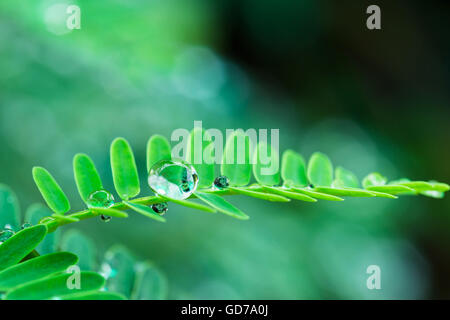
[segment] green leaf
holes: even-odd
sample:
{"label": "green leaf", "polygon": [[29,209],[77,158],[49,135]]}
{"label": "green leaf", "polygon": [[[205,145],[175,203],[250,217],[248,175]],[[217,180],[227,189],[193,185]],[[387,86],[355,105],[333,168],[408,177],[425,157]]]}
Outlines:
{"label": "green leaf", "polygon": [[444,192],[438,191],[433,191],[427,190],[429,191],[424,191],[420,192],[420,194],[425,196],[433,198],[440,199],[444,197]]}
{"label": "green leaf", "polygon": [[282,196],[265,192],[255,191],[244,188],[229,187],[227,188],[231,190],[238,194],[246,195],[252,197],[265,200],[277,202],[289,202],[290,200],[291,199]]}
{"label": "green leaf", "polygon": [[380,174],[381,173],[373,172],[375,173],[371,173],[364,178],[362,183],[364,188],[368,189],[366,188],[373,186],[381,186],[386,184],[387,180],[388,179]]}
{"label": "green leaf", "polygon": [[250,158],[251,142],[249,138],[242,129],[237,129],[227,139],[223,155],[221,167],[221,174],[229,178],[230,182],[230,186],[245,186],[249,184],[251,177],[252,168],[250,162]]}
{"label": "green leaf", "polygon": [[78,218],[70,216],[66,216],[59,214],[55,214],[57,213],[53,214],[52,213],[52,218],[53,217],[57,220],[59,220],[65,222],[70,222],[68,223],[74,222],[78,222],[79,220]]}
{"label": "green leaf", "polygon": [[99,291],[95,292],[78,293],[62,296],[61,295],[61,300],[126,300],[126,299],[123,295],[116,293],[112,292]]}
{"label": "green leaf", "polygon": [[72,252],[77,255],[79,259],[78,264],[81,270],[87,271],[91,271],[96,269],[96,247],[90,238],[87,237],[79,231],[74,229],[68,230],[70,231],[65,232],[61,240],[61,249],[65,251]]}
{"label": "green leaf", "polygon": [[171,147],[169,142],[166,137],[159,135],[152,135],[147,143],[147,173],[149,173],[154,164],[162,160],[171,160]]}
{"label": "green leaf", "polygon": [[375,197],[375,195],[373,192],[361,189],[355,188],[340,188],[322,187],[321,187],[314,188],[314,191],[318,191],[317,192],[329,194],[337,196],[343,196],[362,197]]}
{"label": "green leaf", "polygon": [[344,201],[344,199],[336,196],[331,195],[324,193],[317,192],[306,188],[291,188],[288,190],[291,190],[295,192],[298,192],[317,199],[333,201]]}
{"label": "green leaf", "polygon": [[290,198],[297,200],[309,202],[317,202],[317,200],[305,194],[289,191],[289,189],[284,190],[279,188],[272,187],[268,187],[264,186],[263,189],[269,192],[270,192],[284,196]]}
{"label": "green leaf", "polygon": [[18,230],[20,227],[20,212],[19,203],[15,194],[7,185],[0,184],[0,230],[7,226],[14,230]]}
{"label": "green leaf", "polygon": [[70,204],[68,199],[56,181],[49,172],[45,169],[41,167],[34,167],[32,171],[33,178],[39,190],[48,206],[55,212],[58,213],[63,214],[70,210]]}
{"label": "green leaf", "polygon": [[[30,205],[27,210],[25,216],[25,221],[33,225],[37,225],[41,219],[52,215],[52,211],[47,207],[39,203]],[[39,243],[36,249],[42,255],[55,252],[57,250],[57,246],[60,238],[60,229],[58,229],[53,232],[45,234],[45,237],[41,243]]]}
{"label": "green leaf", "polygon": [[116,209],[110,208],[91,208],[90,210],[95,213],[97,213],[108,216],[119,218],[127,218],[128,216],[128,214],[127,213]]}
{"label": "green leaf", "polygon": [[117,245],[112,247],[105,253],[105,257],[102,264],[102,273],[106,279],[106,290],[119,293],[130,299],[135,281],[135,272],[134,268],[135,260],[128,250],[122,246]]}
{"label": "green leaf", "polygon": [[309,181],[316,187],[318,186],[322,186],[326,187],[331,186],[333,179],[333,167],[331,162],[329,158],[324,154],[319,152],[315,152],[311,157],[308,164],[308,168],[307,173]]}
{"label": "green leaf", "polygon": [[44,238],[47,231],[46,226],[42,225],[38,225],[36,226],[30,227],[20,231],[0,245],[0,271],[5,269],[18,263],[34,249]]}
{"label": "green leaf", "polygon": [[257,182],[261,185],[266,186],[274,186],[280,184],[280,173],[278,169],[279,161],[278,150],[272,150],[271,146],[264,142],[260,142],[256,148],[254,165],[253,166],[253,173]]}
{"label": "green leaf", "polygon": [[77,256],[71,253],[65,252],[58,252],[40,256],[12,266],[0,272],[0,291],[7,291],[19,285],[46,277],[53,274],[65,271],[68,267],[76,264],[78,260]]}
{"label": "green leaf", "polygon": [[145,216],[161,222],[165,222],[167,220],[161,216],[153,211],[150,207],[140,204],[127,201],[123,202],[131,209],[136,212]]}
{"label": "green leaf", "polygon": [[366,187],[367,190],[372,191],[381,192],[391,194],[393,195],[407,193],[415,193],[414,189],[401,185],[382,185],[378,186],[370,186]]}
{"label": "green leaf", "polygon": [[211,186],[214,181],[215,176],[214,151],[214,144],[210,136],[206,132],[206,131],[200,128],[194,128],[190,134],[187,146],[186,161],[192,165],[193,165],[196,170],[199,177],[198,187],[203,188]]}
{"label": "green leaf", "polygon": [[445,192],[449,190],[450,188],[450,186],[447,184],[435,181],[429,181],[429,185],[430,183],[432,187],[432,190],[441,192]]}
{"label": "green leaf", "polygon": [[117,192],[122,199],[127,200],[138,195],[140,192],[140,187],[138,174],[134,156],[130,145],[124,138],[117,138],[112,142],[110,151],[112,172],[114,184]]}
{"label": "green leaf", "polygon": [[196,197],[210,206],[216,209],[220,212],[231,216],[238,219],[245,220],[249,219],[249,217],[239,209],[234,206],[219,196],[215,195],[216,194],[209,193],[195,192]]}
{"label": "green leaf", "polygon": [[78,153],[80,154],[76,154],[73,160],[73,167],[74,175],[77,187],[80,195],[83,201],[86,202],[91,194],[96,191],[103,189],[103,186],[100,177],[94,164],[90,157],[84,154]]}
{"label": "green leaf", "polygon": [[166,277],[161,273],[159,269],[154,266],[150,263],[146,262],[137,265],[136,280],[134,288],[132,297],[136,300],[162,300],[167,299],[168,293],[168,283]]}
{"label": "green leaf", "polygon": [[281,176],[284,182],[289,182],[289,186],[302,187],[308,185],[308,178],[307,178],[305,162],[301,155],[292,150],[288,149],[289,150],[285,150],[282,156],[281,169]]}
{"label": "green leaf", "polygon": [[68,278],[74,275],[69,273],[50,277],[24,284],[8,292],[5,297],[6,300],[34,300],[59,299],[63,296],[76,292],[78,293],[91,291],[100,289],[104,285],[105,281],[99,274],[87,271],[80,272],[80,277],[81,289],[69,289],[68,283],[72,280]]}
{"label": "green leaf", "polygon": [[423,181],[411,181],[407,182],[403,182],[399,184],[410,188],[415,190],[416,191],[420,192],[421,191],[433,190],[433,185],[427,182]]}
{"label": "green leaf", "polygon": [[190,201],[186,200],[168,199],[168,201],[187,207],[194,209],[201,210],[207,212],[215,213],[216,211],[215,209],[205,205]]}
{"label": "green leaf", "polygon": [[335,179],[333,183],[333,187],[339,187],[337,188],[345,187],[359,188],[359,183],[358,179],[355,174],[348,170],[341,167],[337,167],[335,171]]}

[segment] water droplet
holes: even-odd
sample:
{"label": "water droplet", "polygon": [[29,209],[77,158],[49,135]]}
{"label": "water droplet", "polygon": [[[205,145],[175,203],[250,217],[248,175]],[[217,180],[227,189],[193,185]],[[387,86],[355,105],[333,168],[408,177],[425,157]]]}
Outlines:
{"label": "water droplet", "polygon": [[27,222],[24,222],[21,227],[21,230],[31,227],[32,227],[32,224]]}
{"label": "water droplet", "polygon": [[229,181],[228,177],[224,176],[219,176],[215,178],[214,182],[214,186],[219,189],[223,189],[229,186]]}
{"label": "water droplet", "polygon": [[178,200],[182,200],[187,198],[196,190],[198,183],[198,176],[196,171],[193,166],[182,160],[161,160],[154,165],[151,169],[148,178],[148,183],[151,189],[157,194],[166,197]]}
{"label": "water droplet", "polygon": [[308,187],[310,189],[314,189],[314,185],[313,184],[309,184]]}
{"label": "water droplet", "polygon": [[154,212],[159,214],[160,215],[164,215],[168,210],[168,206],[167,202],[162,202],[160,203],[152,204],[152,206],[151,206]]}
{"label": "water droplet", "polygon": [[110,216],[106,216],[102,214],[100,217],[103,222],[107,222],[111,221],[112,217]]}
{"label": "water droplet", "polygon": [[94,192],[90,195],[89,196],[87,200],[87,204],[89,208],[109,208],[113,206],[114,204],[114,198],[112,194],[105,190],[99,190]]}
{"label": "water droplet", "polygon": [[9,228],[6,228],[1,231],[0,232],[0,244],[2,243],[11,237],[15,234],[13,230]]}

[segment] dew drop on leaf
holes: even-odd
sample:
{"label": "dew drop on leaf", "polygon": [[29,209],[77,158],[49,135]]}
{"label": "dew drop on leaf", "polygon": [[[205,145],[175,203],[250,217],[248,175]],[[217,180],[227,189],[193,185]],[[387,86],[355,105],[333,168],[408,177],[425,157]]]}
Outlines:
{"label": "dew drop on leaf", "polygon": [[0,244],[2,243],[14,235],[14,231],[13,230],[9,228],[6,228],[0,231]]}
{"label": "dew drop on leaf", "polygon": [[31,227],[32,227],[32,224],[27,222],[24,222],[21,227],[21,230]]}
{"label": "dew drop on leaf", "polygon": [[214,186],[219,189],[223,189],[229,186],[229,178],[225,176],[219,176],[215,178],[214,182]]}
{"label": "dew drop on leaf", "polygon": [[98,190],[89,195],[88,199],[87,200],[87,204],[89,208],[109,208],[113,206],[114,204],[114,198],[112,194],[105,190]]}
{"label": "dew drop on leaf", "polygon": [[161,160],[154,165],[151,169],[148,178],[148,183],[151,189],[158,195],[178,200],[182,200],[188,198],[196,190],[199,180],[198,175],[193,166],[186,162],[181,160]]}
{"label": "dew drop on leaf", "polygon": [[154,212],[157,213],[162,216],[163,215],[168,211],[168,206],[167,202],[164,202],[160,203],[152,204],[152,206],[151,206]]}
{"label": "dew drop on leaf", "polygon": [[111,216],[107,216],[102,214],[100,217],[103,222],[107,222],[111,221],[112,217]]}

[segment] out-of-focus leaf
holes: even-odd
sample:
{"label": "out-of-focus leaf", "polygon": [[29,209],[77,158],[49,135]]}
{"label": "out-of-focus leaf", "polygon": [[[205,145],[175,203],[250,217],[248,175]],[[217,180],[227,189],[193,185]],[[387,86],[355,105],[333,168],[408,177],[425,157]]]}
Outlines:
{"label": "out-of-focus leaf", "polygon": [[234,206],[225,200],[221,197],[211,193],[194,192],[197,198],[204,202],[208,205],[214,208],[218,211],[222,213],[226,214],[238,219],[245,220],[249,219],[249,217],[239,209]]}
{"label": "out-of-focus leaf", "polygon": [[341,167],[337,167],[335,171],[335,179],[333,182],[333,187],[341,188],[342,187],[346,187],[357,188],[359,187],[359,183],[358,179],[355,174],[348,170]]}
{"label": "out-of-focus leaf", "polygon": [[18,263],[34,249],[44,238],[47,231],[46,226],[42,225],[38,225],[36,226],[30,227],[20,231],[4,242],[0,246],[0,271],[5,269]]}
{"label": "out-of-focus leaf", "polygon": [[289,189],[285,190],[280,190],[282,189],[278,188],[263,186],[264,190],[289,198],[291,198],[297,200],[311,202],[317,202],[317,200],[305,194],[296,192],[289,191]]}
{"label": "out-of-focus leaf", "polygon": [[308,185],[308,178],[307,178],[305,162],[301,155],[292,150],[289,149],[284,152],[282,156],[281,169],[281,176],[284,182],[289,181],[289,185],[295,187],[302,187]]}
{"label": "out-of-focus leaf", "polygon": [[146,263],[137,264],[136,280],[133,292],[132,298],[136,300],[162,300],[167,299],[168,293],[168,283],[166,277],[162,274],[158,268],[147,262]]}
{"label": "out-of-focus leaf", "polygon": [[444,197],[444,192],[436,191],[423,191],[419,194],[426,196],[438,199],[440,199]]}
{"label": "out-of-focus leaf", "polygon": [[150,137],[147,143],[147,174],[154,164],[162,160],[171,160],[171,147],[169,142],[166,137],[159,135],[154,135]]}
{"label": "out-of-focus leaf", "polygon": [[408,187],[401,185],[392,185],[388,184],[390,185],[370,186],[366,187],[367,190],[372,191],[387,193],[395,195],[399,194],[410,193],[415,194],[416,192],[412,189]]}
{"label": "out-of-focus leaf", "polygon": [[126,300],[126,298],[122,295],[117,293],[111,292],[99,291],[97,292],[92,292],[78,293],[62,296],[60,296],[61,300]]}
{"label": "out-of-focus leaf", "polygon": [[141,204],[133,203],[128,201],[124,201],[125,204],[131,209],[136,212],[145,216],[161,222],[165,222],[167,220],[161,216],[153,211],[154,210],[149,207]]}
{"label": "out-of-focus leaf", "polygon": [[123,295],[127,298],[131,298],[132,291],[135,281],[135,269],[134,271],[135,260],[128,250],[122,246],[118,245],[115,245],[106,252],[101,268],[101,272],[104,276],[106,280],[106,289],[111,292],[119,293]]}
{"label": "out-of-focus leaf", "polygon": [[58,252],[40,256],[12,266],[0,272],[0,291],[7,291],[19,285],[46,277],[53,274],[67,270],[68,267],[77,263],[78,259],[76,255],[66,252]]}
{"label": "out-of-focus leaf", "polygon": [[[52,215],[52,211],[47,207],[39,203],[30,205],[27,210],[25,216],[25,221],[33,225],[37,225],[41,219]],[[60,237],[60,229],[58,229],[53,232],[46,234],[42,242],[37,245],[36,249],[39,253],[43,255],[56,252]]]}
{"label": "out-of-focus leaf", "polygon": [[448,184],[435,181],[429,181],[429,183],[432,187],[433,192],[434,191],[445,192],[449,190],[450,190],[450,186]]}
{"label": "out-of-focus leaf", "polygon": [[90,157],[84,154],[80,153],[74,156],[73,163],[73,167],[74,175],[77,187],[80,195],[83,201],[86,202],[91,194],[96,191],[103,189],[103,186],[100,177],[94,164]]}
{"label": "out-of-focus leaf", "polygon": [[138,195],[140,192],[139,178],[133,152],[128,142],[123,138],[117,138],[112,142],[110,151],[112,172],[114,184],[117,192],[122,199],[127,200]]}
{"label": "out-of-focus leaf", "polygon": [[273,194],[267,192],[263,192],[255,191],[243,188],[233,187],[228,187],[228,188],[236,193],[260,199],[277,202],[288,202],[291,200],[287,198],[279,195]]}
{"label": "out-of-focus leaf", "polygon": [[71,252],[77,255],[79,259],[78,264],[81,270],[87,271],[91,271],[96,269],[96,248],[92,240],[87,237],[79,231],[74,229],[71,229],[63,234],[61,241],[61,249],[65,251]]}
{"label": "out-of-focus leaf", "polygon": [[87,271],[80,272],[81,289],[70,289],[68,284],[74,275],[70,273],[63,274],[50,277],[28,283],[17,287],[6,294],[5,299],[8,300],[34,300],[59,299],[63,296],[75,293],[87,292],[100,289],[104,285],[105,281],[99,274]]}
{"label": "out-of-focus leaf", "polygon": [[340,188],[322,187],[318,187],[313,190],[322,193],[324,193],[337,196],[343,196],[362,197],[375,197],[375,194],[367,190],[360,189],[354,188]]}
{"label": "out-of-focus leaf", "polygon": [[411,181],[407,182],[403,182],[399,184],[410,188],[416,191],[421,192],[419,191],[433,190],[433,185],[427,182],[423,181]]}
{"label": "out-of-focus leaf", "polygon": [[32,171],[33,178],[39,190],[48,206],[56,213],[63,214],[70,210],[70,204],[68,199],[56,181],[49,172],[45,169],[41,167],[34,167]]}
{"label": "out-of-focus leaf", "polygon": [[311,157],[308,163],[307,175],[309,180],[315,187],[322,186],[326,187],[331,186],[333,179],[333,167],[331,162],[329,158],[324,154],[319,152],[315,152]]}
{"label": "out-of-focus leaf", "polygon": [[232,135],[229,136],[226,142],[221,167],[221,174],[229,178],[230,186],[245,186],[249,184],[251,177],[251,172],[252,168],[250,162],[251,142],[249,137],[245,134],[243,130],[239,129],[234,131]]}
{"label": "out-of-focus leaf", "polygon": [[268,186],[277,186],[280,182],[279,161],[278,150],[272,150],[271,146],[264,142],[260,142],[256,148],[255,157],[256,157],[253,166],[253,173],[257,182],[261,185]]}
{"label": "out-of-focus leaf", "polygon": [[375,186],[381,186],[386,184],[387,180],[388,179],[380,174],[381,173],[374,172],[372,173],[371,173],[364,178],[362,182],[363,187],[367,189],[368,187]]}
{"label": "out-of-focus leaf", "polygon": [[20,227],[20,212],[19,203],[15,194],[7,185],[0,184],[0,230],[4,228],[4,227],[8,227],[14,230],[18,230]]}
{"label": "out-of-focus leaf", "polygon": [[306,188],[292,188],[288,189],[291,190],[295,192],[298,192],[317,199],[333,201],[344,201],[344,199],[339,197],[324,193],[317,192]]}
{"label": "out-of-focus leaf", "polygon": [[214,144],[210,136],[206,132],[206,131],[200,128],[194,128],[190,134],[187,146],[186,161],[192,165],[193,165],[196,170],[199,177],[198,187],[203,188],[212,186],[215,176],[214,151]]}

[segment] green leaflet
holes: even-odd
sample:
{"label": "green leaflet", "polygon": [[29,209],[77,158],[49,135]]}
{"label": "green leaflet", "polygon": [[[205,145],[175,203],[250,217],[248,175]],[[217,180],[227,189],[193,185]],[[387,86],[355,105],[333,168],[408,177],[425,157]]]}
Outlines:
{"label": "green leaflet", "polygon": [[245,186],[249,184],[251,177],[252,168],[250,162],[251,141],[249,137],[245,134],[243,130],[239,129],[233,132],[227,139],[223,155],[221,167],[221,174],[229,178],[230,182],[230,186]]}
{"label": "green leaflet", "polygon": [[449,190],[450,188],[450,186],[447,184],[435,181],[429,181],[429,184],[431,184],[433,192],[434,191],[445,192]]}
{"label": "green leaflet", "polygon": [[434,198],[439,199],[443,198],[444,196],[444,192],[438,191],[433,191],[427,190],[429,191],[423,191],[419,193],[425,196]]}
{"label": "green leaflet", "polygon": [[245,220],[249,219],[249,217],[239,209],[234,206],[219,196],[215,195],[216,194],[209,193],[195,192],[194,194],[201,200],[210,206],[216,209],[220,212],[231,216],[238,219]]}
{"label": "green leaflet", "polygon": [[65,252],[58,252],[40,256],[12,266],[0,272],[0,291],[7,291],[21,284],[27,283],[32,281],[41,279],[50,275],[67,270],[68,267],[76,264],[78,260],[77,256],[71,253]]}
{"label": "green leaflet", "polygon": [[124,201],[125,204],[131,209],[136,212],[145,216],[161,222],[165,222],[166,221],[163,217],[156,213],[149,207],[141,204],[129,202],[130,201]]}
{"label": "green leaflet", "polygon": [[186,200],[169,199],[168,201],[187,207],[194,209],[201,210],[207,212],[215,213],[216,211],[215,209],[209,206],[205,206],[205,205],[190,201]]}
{"label": "green leaflet", "polygon": [[56,181],[49,172],[45,169],[41,167],[34,167],[32,171],[33,178],[39,190],[48,206],[55,212],[58,213],[63,214],[70,210],[70,204],[68,199]]}
{"label": "green leaflet", "polygon": [[150,263],[146,262],[137,265],[136,278],[135,285],[133,291],[132,298],[136,300],[162,300],[167,299],[168,293],[168,283],[166,277],[154,266]]}
{"label": "green leaflet", "polygon": [[388,184],[390,185],[369,186],[365,188],[368,189],[366,190],[386,193],[394,195],[406,193],[411,193],[415,194],[416,192],[412,189],[408,187],[401,185],[392,185]]}
{"label": "green leaflet", "polygon": [[307,173],[309,181],[315,186],[313,187],[322,186],[326,187],[331,186],[333,179],[333,169],[332,164],[328,157],[325,154],[318,152],[313,153],[309,161]]}
{"label": "green leaflet", "polygon": [[57,220],[59,220],[65,222],[71,223],[72,222],[78,222],[79,220],[78,218],[70,216],[66,216],[59,214],[55,214],[57,213],[53,214],[52,213],[52,218],[53,217]]}
{"label": "green leaflet", "polygon": [[128,216],[128,214],[127,213],[116,209],[110,208],[92,208],[91,210],[92,212],[102,214],[108,216],[119,218],[127,218]]}
{"label": "green leaflet", "polygon": [[257,182],[261,185],[266,186],[274,186],[280,184],[280,174],[278,169],[279,161],[278,150],[272,150],[271,146],[264,142],[260,142],[256,149],[255,155],[255,160],[253,166],[253,173]]}
{"label": "green leaflet", "polygon": [[17,287],[6,294],[5,299],[8,300],[34,300],[59,299],[63,296],[75,293],[87,292],[100,289],[104,285],[105,281],[99,274],[87,271],[80,272],[80,277],[81,289],[72,288],[71,290],[67,284],[69,283],[73,284],[72,280],[73,274],[70,273],[58,275],[28,283]]}
{"label": "green leaflet", "polygon": [[245,188],[228,187],[228,188],[236,193],[249,196],[252,197],[270,201],[279,202],[288,202],[291,200],[287,198],[279,195],[263,192],[250,190]]}
{"label": "green leaflet", "polygon": [[99,292],[92,292],[78,293],[61,296],[59,297],[63,300],[126,300],[126,298],[122,295],[117,293],[101,291],[97,291]]}
{"label": "green leaflet", "polygon": [[92,241],[78,230],[72,229],[66,232],[65,232],[61,240],[61,249],[65,251],[71,252],[77,255],[79,259],[78,264],[81,270],[86,271],[91,271],[96,269],[96,247]]}
{"label": "green leaflet", "polygon": [[368,187],[375,186],[381,186],[386,184],[387,180],[388,179],[380,174],[381,173],[373,172],[375,173],[371,173],[364,178],[362,182],[363,187],[367,189]]}
{"label": "green leaflet", "polygon": [[18,230],[20,227],[20,210],[19,203],[15,194],[7,185],[0,184],[0,230],[7,226],[14,230]]}
{"label": "green leaflet", "polygon": [[322,187],[318,187],[313,190],[322,193],[324,193],[337,196],[343,196],[362,197],[375,197],[375,194],[370,191],[354,188],[342,188]]}
{"label": "green leaflet", "polygon": [[410,188],[415,190],[416,191],[420,192],[421,191],[433,190],[433,185],[427,182],[423,181],[410,181],[406,182],[403,182],[399,184]]}
{"label": "green leaflet", "polygon": [[90,157],[84,154],[78,153],[80,154],[76,154],[73,160],[73,167],[74,175],[77,187],[80,195],[83,201],[86,202],[91,194],[96,191],[103,189],[103,186],[100,177],[94,164]]}
{"label": "green leaflet", "polygon": [[47,231],[46,226],[42,225],[38,225],[36,226],[30,227],[20,231],[0,245],[0,271],[5,269],[18,263],[34,249],[44,238]]}
{"label": "green leaflet", "polygon": [[187,146],[186,161],[192,165],[193,165],[199,177],[198,187],[203,188],[210,187],[215,179],[214,150],[214,144],[206,131],[200,128],[194,128],[190,134]]}
{"label": "green leaflet", "polygon": [[301,155],[292,150],[288,149],[289,150],[285,150],[282,156],[281,167],[281,176],[284,182],[288,181],[291,186],[299,187],[308,186],[308,178],[307,178],[305,162]]}
{"label": "green leaflet", "polygon": [[341,188],[342,187],[346,187],[357,188],[359,187],[359,183],[358,179],[355,174],[348,170],[341,167],[337,167],[335,171],[335,179],[333,182],[333,187]]}
{"label": "green leaflet", "polygon": [[166,137],[159,135],[152,135],[147,143],[147,173],[149,173],[153,165],[159,161],[164,160],[171,160],[171,147],[169,142]]}
{"label": "green leaflet", "polygon": [[333,201],[344,201],[344,199],[339,197],[324,193],[317,192],[306,188],[289,188],[289,190],[291,190],[295,192],[298,192],[317,199]]}
{"label": "green leaflet", "polygon": [[135,260],[128,250],[122,246],[117,245],[112,247],[105,253],[105,257],[102,264],[102,272],[106,279],[106,289],[109,291],[116,292],[121,294],[130,299],[135,281],[135,273],[134,268]]}
{"label": "green leaflet", "polygon": [[[37,203],[31,205],[27,210],[25,216],[25,221],[30,223],[33,225],[37,225],[42,218],[47,217],[52,215],[52,211],[47,207],[41,204]],[[60,236],[60,230],[58,229],[53,232],[46,234],[42,242],[37,245],[36,250],[42,255],[54,252],[57,250],[57,246]]]}
{"label": "green leaflet", "polygon": [[377,197],[388,198],[393,199],[397,199],[398,197],[390,193],[379,192],[377,191],[370,190],[370,192],[374,194]]}
{"label": "green leaflet", "polygon": [[289,191],[289,189],[284,190],[277,188],[264,186],[263,189],[269,192],[270,192],[284,196],[290,198],[297,200],[309,202],[317,202],[317,200],[313,198],[308,195],[296,192]]}
{"label": "green leaflet", "polygon": [[140,192],[140,187],[138,174],[134,156],[130,145],[124,138],[117,138],[112,142],[110,151],[112,172],[114,184],[117,192],[122,199],[127,200],[138,195]]}

